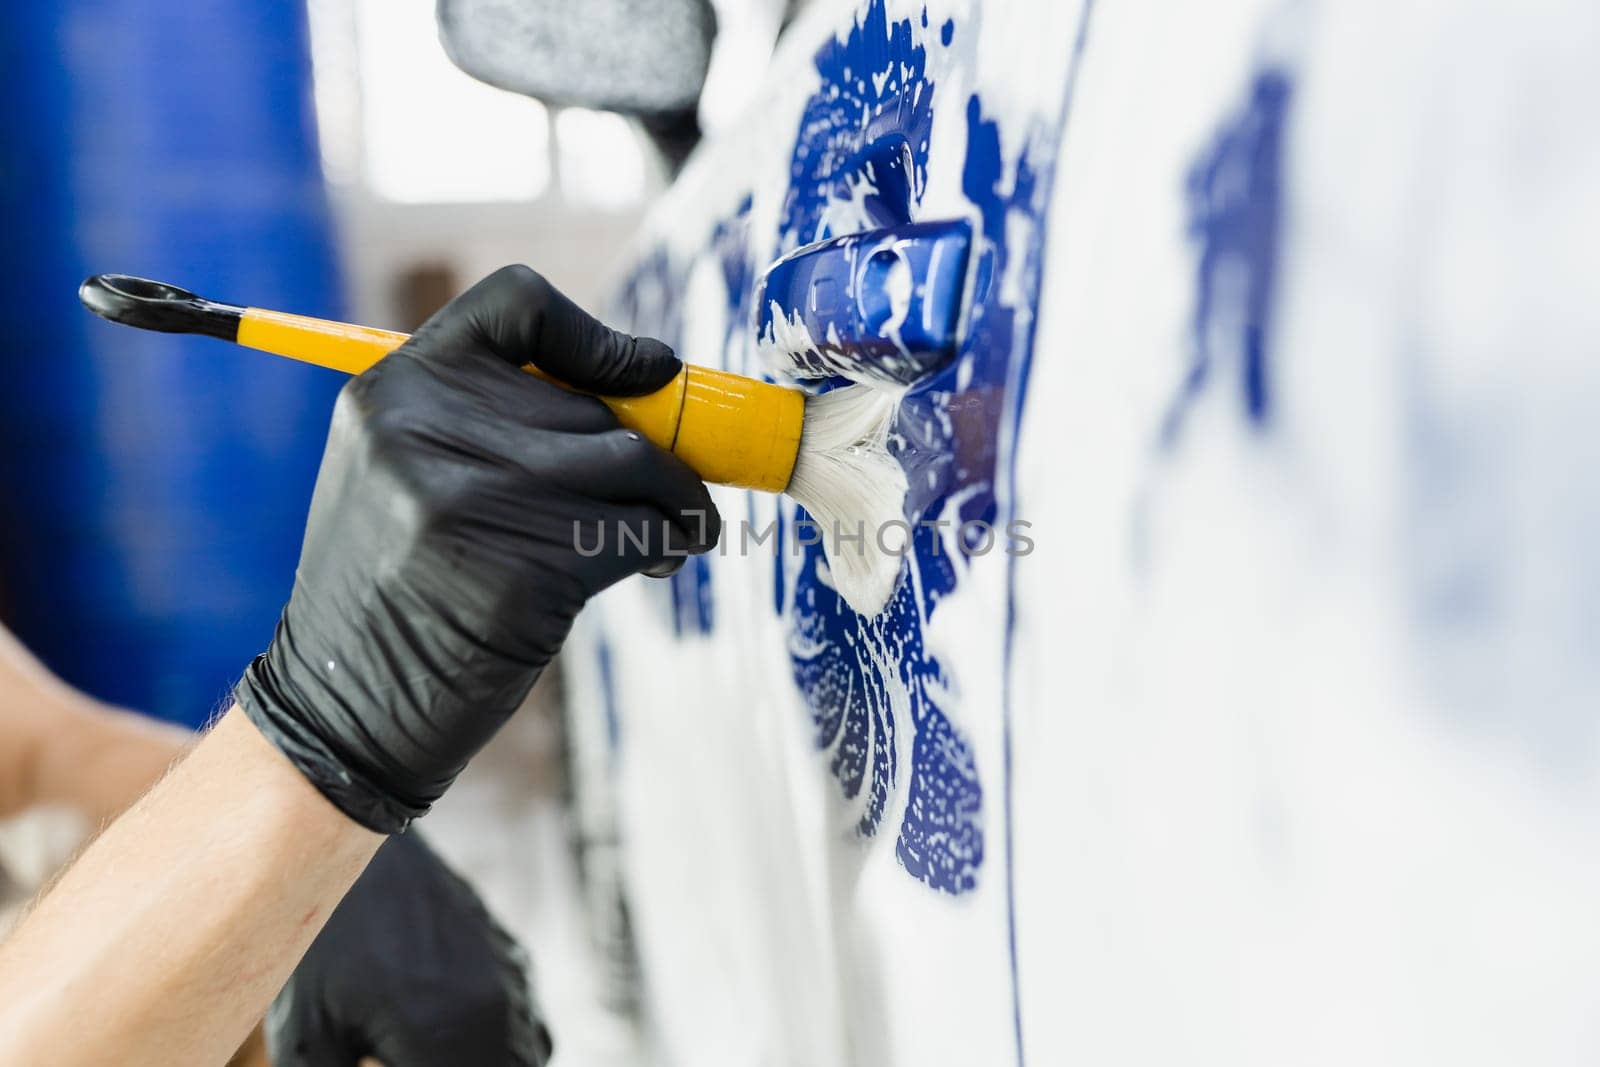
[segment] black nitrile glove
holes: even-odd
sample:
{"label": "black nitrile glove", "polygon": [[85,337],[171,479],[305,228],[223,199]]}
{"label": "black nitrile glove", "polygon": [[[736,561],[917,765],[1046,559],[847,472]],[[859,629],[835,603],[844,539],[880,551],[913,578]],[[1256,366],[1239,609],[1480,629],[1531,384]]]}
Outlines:
{"label": "black nitrile glove", "polygon": [[[530,362],[573,386],[611,395],[640,395],[664,385],[681,367],[666,345],[610,331],[525,267],[498,271],[433,316],[411,340],[344,387],[337,406],[311,505],[294,588],[268,650],[254,661],[235,694],[252,722],[342,811],[374,831],[394,833],[428,809],[520,704],[588,598],[631,573],[662,570],[715,543],[721,524],[705,486],[683,462],[618,424],[600,401],[564,390],[517,369]],[[597,523],[603,524],[604,548],[596,554]]]}
{"label": "black nitrile glove", "polygon": [[389,839],[333,913],[267,1014],[264,1031],[274,1067],[353,1067],[364,1056],[374,1057],[386,1067],[435,1067],[465,1063],[480,1067],[542,1067],[551,1056],[551,1039],[532,1003],[522,950],[490,917],[473,890],[453,873],[413,833]]}

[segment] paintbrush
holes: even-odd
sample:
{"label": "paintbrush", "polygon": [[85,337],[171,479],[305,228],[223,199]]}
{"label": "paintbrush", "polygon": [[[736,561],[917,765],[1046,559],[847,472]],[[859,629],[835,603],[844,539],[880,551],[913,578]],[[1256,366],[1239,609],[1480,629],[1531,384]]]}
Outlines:
{"label": "paintbrush", "polygon": [[[897,401],[895,392],[858,384],[816,394],[687,363],[664,388],[642,397],[600,397],[622,424],[678,456],[707,482],[789,495],[811,514],[837,590],[854,611],[877,615],[894,591],[900,571],[900,547],[889,532],[902,522],[907,479],[886,446]],[[201,334],[350,374],[359,374],[409,339],[404,333],[212,301],[172,285],[125,275],[99,274],[80,286],[80,301],[94,313],[113,322],[161,332]]]}

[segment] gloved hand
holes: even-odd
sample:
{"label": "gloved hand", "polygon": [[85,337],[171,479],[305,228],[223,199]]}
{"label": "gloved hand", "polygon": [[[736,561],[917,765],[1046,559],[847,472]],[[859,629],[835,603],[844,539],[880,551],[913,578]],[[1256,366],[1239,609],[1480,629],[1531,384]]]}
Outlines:
{"label": "gloved hand", "polygon": [[273,1067],[354,1067],[363,1056],[374,1057],[386,1067],[436,1067],[447,1064],[471,1064],[477,1067],[542,1067],[552,1054],[551,1038],[532,1005],[521,948],[488,914],[472,889],[452,873],[414,833],[389,839],[335,911],[268,1012],[265,1023],[267,1045]]}
{"label": "gloved hand", "polygon": [[[666,345],[606,329],[526,267],[505,267],[430,318],[411,340],[345,386],[338,402],[310,509],[295,585],[269,648],[247,669],[235,697],[253,723],[343,812],[373,830],[391,834],[425,812],[520,704],[589,597],[635,571],[669,569],[686,552],[703,552],[715,544],[721,523],[705,487],[686,464],[618,424],[600,401],[564,390],[517,369],[530,362],[576,388],[612,395],[646,394],[669,381],[681,366]],[[598,524],[603,524],[605,549],[592,555]]]}

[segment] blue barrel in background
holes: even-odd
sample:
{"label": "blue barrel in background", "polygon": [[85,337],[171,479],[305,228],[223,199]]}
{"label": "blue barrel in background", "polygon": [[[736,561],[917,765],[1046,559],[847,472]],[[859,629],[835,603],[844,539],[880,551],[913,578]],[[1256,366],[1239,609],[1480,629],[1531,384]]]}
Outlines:
{"label": "blue barrel in background", "polygon": [[316,147],[304,8],[299,2],[198,4],[181,0],[58,0],[15,6],[0,37],[0,264],[0,613],[29,646],[66,679],[102,698],[191,725],[204,721],[267,640],[291,585],[304,516],[340,376],[205,339],[143,333],[97,320],[79,306],[75,291],[86,274],[111,271],[164,279],[218,299],[338,317],[340,305],[335,247]]}

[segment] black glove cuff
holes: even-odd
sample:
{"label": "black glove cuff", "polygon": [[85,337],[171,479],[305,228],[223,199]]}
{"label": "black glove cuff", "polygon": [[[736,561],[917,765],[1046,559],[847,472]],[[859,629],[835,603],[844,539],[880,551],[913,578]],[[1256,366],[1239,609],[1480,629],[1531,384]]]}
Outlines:
{"label": "black glove cuff", "polygon": [[393,835],[406,829],[410,822],[429,811],[429,804],[416,805],[397,799],[351,766],[326,739],[319,736],[305,721],[290,710],[294,704],[286,701],[273,683],[274,670],[268,652],[257,656],[234,690],[235,700],[262,735],[272,743],[326,799],[351,819],[375,832]]}

